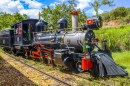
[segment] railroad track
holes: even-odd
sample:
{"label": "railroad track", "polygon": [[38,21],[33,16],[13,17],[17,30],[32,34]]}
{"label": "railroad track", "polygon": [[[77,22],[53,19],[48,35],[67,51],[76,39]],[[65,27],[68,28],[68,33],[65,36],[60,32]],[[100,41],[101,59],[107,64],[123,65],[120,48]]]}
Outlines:
{"label": "railroad track", "polygon": [[[45,72],[33,67],[30,65],[29,65],[26,63],[22,61],[21,61],[16,57],[12,55],[5,53],[3,53],[13,58],[23,64],[33,69],[38,71],[43,74],[47,76],[50,76],[48,77],[54,80],[59,83],[60,86],[61,84],[67,86],[72,86],[72,85],[66,82],[55,77]],[[54,85],[49,85],[52,86]],[[55,84],[55,83],[54,82],[54,84]]]}
{"label": "railroad track", "polygon": [[[50,77],[48,78],[51,78],[58,82],[58,83],[62,84],[66,86],[72,86],[72,85],[68,83],[53,76],[43,71],[42,71],[39,69],[32,67],[32,65],[28,65],[28,64],[22,61],[21,61],[16,57],[12,55],[5,53],[7,55],[11,57],[25,65],[38,71],[41,72],[41,73],[46,75]],[[69,73],[71,74],[78,77],[91,81],[93,81],[97,83],[99,83],[103,85],[110,86],[114,86],[114,85],[106,83],[107,82],[100,82],[102,81],[95,80],[92,78],[85,77],[79,74],[73,73]],[[120,80],[116,79],[111,79],[114,81],[120,82]],[[88,72],[84,72],[84,74],[89,74],[90,76],[90,73]],[[127,82],[123,81],[123,83],[125,83],[129,84],[130,82]],[[129,78],[129,77],[128,76],[128,78]]]}
{"label": "railroad track", "polygon": [[[95,80],[92,78],[85,77],[79,74],[73,73],[71,73],[71,74],[79,77],[90,81],[95,81],[93,82],[99,83],[103,85],[110,86],[115,86],[113,84],[109,84],[105,82],[100,82],[102,81]],[[114,81],[120,82],[120,80],[116,79],[111,79]],[[130,82],[122,81],[122,83],[130,84]],[[89,72],[85,72],[82,74],[91,74]],[[127,78],[129,79],[129,75]]]}
{"label": "railroad track", "polygon": [[93,80],[92,78],[85,77],[79,74],[74,73],[70,73],[81,78],[86,79],[90,81],[95,81],[93,82],[99,83],[103,85],[110,86],[115,86],[104,82],[102,82],[97,80]]}

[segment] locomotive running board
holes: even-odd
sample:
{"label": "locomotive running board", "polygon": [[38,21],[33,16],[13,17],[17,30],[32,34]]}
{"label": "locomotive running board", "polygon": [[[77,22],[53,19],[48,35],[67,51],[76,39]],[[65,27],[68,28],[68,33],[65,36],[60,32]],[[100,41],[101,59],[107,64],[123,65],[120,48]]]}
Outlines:
{"label": "locomotive running board", "polygon": [[[96,66],[94,63],[94,68],[93,73],[94,71],[94,76],[104,77],[105,76],[127,76],[128,74],[128,72],[123,69],[117,64],[115,62],[111,57],[106,54],[102,52],[103,53],[96,53],[95,56],[97,56],[93,59],[96,61]],[[95,72],[96,70],[96,74]]]}

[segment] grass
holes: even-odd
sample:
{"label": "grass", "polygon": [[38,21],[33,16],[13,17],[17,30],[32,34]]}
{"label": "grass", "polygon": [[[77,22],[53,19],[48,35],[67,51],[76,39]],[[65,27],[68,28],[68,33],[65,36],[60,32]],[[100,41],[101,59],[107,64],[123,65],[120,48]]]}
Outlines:
{"label": "grass", "polygon": [[99,38],[99,40],[107,39],[107,43],[109,46],[109,38],[111,40],[112,48],[111,47],[112,51],[129,51],[130,49],[130,25],[126,25],[126,26],[123,25],[119,27],[111,27],[103,28],[99,30],[95,30],[94,33],[95,33],[97,38]]}
{"label": "grass", "polygon": [[46,66],[45,65],[44,70],[49,71],[49,70],[53,70],[53,67],[49,66]]}
{"label": "grass", "polygon": [[130,73],[130,51],[125,51],[127,52],[113,52],[112,55],[115,62],[123,68]]}
{"label": "grass", "polygon": [[36,66],[35,68],[39,69],[43,69],[43,66]]}
{"label": "grass", "polygon": [[0,60],[2,60],[3,59],[0,55]]}

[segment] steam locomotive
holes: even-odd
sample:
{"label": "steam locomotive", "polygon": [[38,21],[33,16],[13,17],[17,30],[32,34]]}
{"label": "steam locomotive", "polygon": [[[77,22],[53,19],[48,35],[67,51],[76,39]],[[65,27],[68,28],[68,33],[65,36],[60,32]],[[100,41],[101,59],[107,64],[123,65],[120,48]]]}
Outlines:
{"label": "steam locomotive", "polygon": [[[18,55],[20,53],[30,58],[40,59],[40,61],[44,61],[44,63],[53,66],[59,66],[63,68],[67,68],[76,67],[76,69],[80,72],[82,72],[86,70],[90,70],[90,73],[94,76],[100,77],[109,76],[124,76],[128,75],[128,73],[115,63],[111,55],[111,51],[107,49],[106,40],[100,41],[100,42],[104,42],[104,47],[105,48],[101,49],[95,44],[99,42],[98,37],[97,39],[94,34],[93,30],[98,30],[101,26],[102,28],[102,19],[100,16],[92,17],[87,19],[87,25],[81,24],[79,28],[78,27],[78,12],[72,12],[72,30],[71,32],[69,27],[68,29],[68,23],[67,19],[63,18],[59,19],[57,23],[58,23],[58,29],[54,30],[53,29],[53,25],[49,25],[50,30],[47,30],[47,22],[36,19],[29,19],[18,22],[10,26],[14,29],[12,29],[4,30],[0,32],[0,46],[6,51],[11,51],[14,55]],[[98,51],[93,51],[96,46],[98,49]],[[84,49],[86,50],[84,53]]]}

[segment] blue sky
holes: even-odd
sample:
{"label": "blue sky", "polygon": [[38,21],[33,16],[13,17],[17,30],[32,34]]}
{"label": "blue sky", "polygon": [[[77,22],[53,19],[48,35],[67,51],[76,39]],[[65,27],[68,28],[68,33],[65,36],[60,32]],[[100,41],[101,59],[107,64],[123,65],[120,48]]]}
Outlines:
{"label": "blue sky", "polygon": [[[26,14],[32,18],[38,18],[38,15],[39,11],[42,11],[42,8],[47,6],[47,5],[51,7],[53,9],[55,6],[55,4],[60,4],[64,2],[68,3],[67,2],[70,0],[0,0],[0,12],[4,12],[12,14],[16,12],[19,12],[21,14]],[[95,12],[92,6],[91,7],[91,3],[95,1],[96,0],[75,0],[75,1],[77,4],[77,8],[80,8],[85,10],[87,16],[91,16],[95,15]],[[130,7],[130,0],[114,0],[114,2],[115,6],[110,7],[106,5],[101,6],[99,9],[99,13],[103,13],[105,11],[111,11],[111,10],[116,8],[119,7],[126,7],[126,8]]]}

